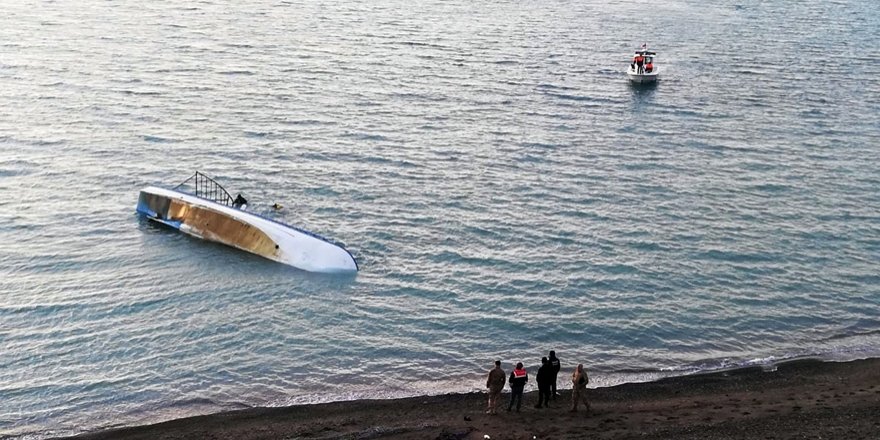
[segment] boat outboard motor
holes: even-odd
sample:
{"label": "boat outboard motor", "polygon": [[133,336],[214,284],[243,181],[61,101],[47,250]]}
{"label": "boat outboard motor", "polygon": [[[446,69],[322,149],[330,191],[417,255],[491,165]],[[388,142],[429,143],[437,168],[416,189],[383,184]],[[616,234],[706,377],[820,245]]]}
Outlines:
{"label": "boat outboard motor", "polygon": [[239,193],[234,200],[232,206],[237,209],[245,209],[248,202],[247,201],[243,196]]}

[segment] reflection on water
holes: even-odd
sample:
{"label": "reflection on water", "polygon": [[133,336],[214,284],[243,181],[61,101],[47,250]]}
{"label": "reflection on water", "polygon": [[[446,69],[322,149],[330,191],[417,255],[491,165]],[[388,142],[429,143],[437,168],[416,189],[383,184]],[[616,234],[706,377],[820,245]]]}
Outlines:
{"label": "reflection on water", "polygon": [[632,102],[634,105],[634,110],[638,110],[643,105],[653,104],[657,90],[659,89],[659,80],[654,82],[646,83],[635,83],[627,78],[626,81],[629,89]]}
{"label": "reflection on water", "polygon": [[[879,181],[876,57],[863,56],[861,47],[878,47],[880,20],[873,0],[752,3],[740,10],[732,2],[652,1],[650,17],[639,2],[478,2],[459,0],[408,2],[377,0],[270,2],[145,2],[135,0],[60,2],[21,0],[3,2],[16,26],[0,26],[0,41],[15,42],[0,61],[0,341],[0,437],[51,430],[60,433],[245,405],[458,391],[479,387],[485,365],[496,358],[534,361],[553,348],[568,366],[587,360],[606,383],[633,379],[627,372],[689,371],[725,367],[735,362],[810,354],[861,355],[880,345],[877,264]],[[138,191],[146,185],[178,183],[196,169],[204,170],[252,201],[251,210],[342,242],[362,267],[356,278],[313,274],[135,219]],[[657,85],[631,85],[624,72],[646,26],[663,31],[656,41],[663,78]],[[792,53],[811,60],[808,89],[793,69],[780,69],[778,55]]]}

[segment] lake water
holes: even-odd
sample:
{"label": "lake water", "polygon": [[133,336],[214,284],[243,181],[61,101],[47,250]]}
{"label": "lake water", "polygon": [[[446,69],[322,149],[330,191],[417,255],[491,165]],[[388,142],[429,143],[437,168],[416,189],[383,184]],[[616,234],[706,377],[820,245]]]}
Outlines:
{"label": "lake water", "polygon": [[[238,408],[480,390],[492,360],[524,361],[532,370],[552,348],[564,362],[560,385],[578,361],[590,368],[596,386],[809,356],[840,360],[880,355],[880,15],[875,1],[590,1],[188,1],[140,2],[0,0],[0,363],[0,437],[40,438]],[[156,226],[134,214],[139,188],[155,184],[174,186],[199,169],[250,200],[252,209],[340,241],[355,255],[362,270],[355,276],[314,275]],[[662,81],[654,87],[633,88],[623,74],[633,51],[646,41],[657,52]]]}

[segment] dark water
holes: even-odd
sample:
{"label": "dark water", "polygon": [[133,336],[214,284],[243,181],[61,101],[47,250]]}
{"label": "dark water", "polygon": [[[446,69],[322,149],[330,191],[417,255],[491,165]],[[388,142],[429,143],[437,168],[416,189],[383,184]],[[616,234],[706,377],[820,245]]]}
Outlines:
{"label": "dark water", "polygon": [[[805,356],[844,360],[880,353],[880,117],[880,19],[875,1],[731,2],[475,2],[461,1],[245,2],[6,2],[0,24],[0,436],[37,438],[235,408],[481,389],[484,371],[495,358],[534,366],[549,349],[557,350],[567,371],[580,361],[592,369],[597,386]],[[176,185],[198,168],[245,195],[260,213],[277,201],[286,207],[275,217],[341,241],[353,252],[363,270],[355,277],[316,276],[155,227],[133,213],[139,188],[153,184]],[[657,51],[663,79],[656,87],[632,88],[623,74],[631,52],[646,40]]]}

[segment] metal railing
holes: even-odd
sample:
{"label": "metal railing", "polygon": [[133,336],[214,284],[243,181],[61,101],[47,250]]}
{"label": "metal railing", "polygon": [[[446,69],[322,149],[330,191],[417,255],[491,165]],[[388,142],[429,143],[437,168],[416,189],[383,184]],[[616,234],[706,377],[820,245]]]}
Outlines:
{"label": "metal railing", "polygon": [[197,171],[193,175],[172,189],[176,190],[187,185],[192,185],[193,190],[189,191],[195,196],[228,206],[233,205],[234,199],[221,185],[209,177]]}

